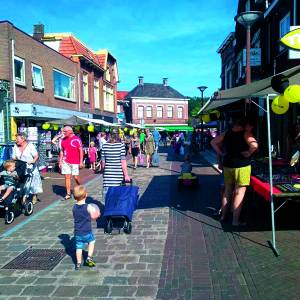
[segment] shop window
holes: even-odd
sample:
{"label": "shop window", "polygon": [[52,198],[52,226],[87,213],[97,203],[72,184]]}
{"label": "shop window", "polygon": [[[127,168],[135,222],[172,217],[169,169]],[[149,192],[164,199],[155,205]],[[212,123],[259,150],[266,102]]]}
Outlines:
{"label": "shop window", "polygon": [[100,108],[99,93],[99,81],[100,80],[96,79],[94,81],[94,105],[96,109],[99,109]]}
{"label": "shop window", "polygon": [[147,106],[146,109],[146,117],[148,118],[152,118],[152,107],[151,106]]}
{"label": "shop window", "polygon": [[173,107],[172,106],[168,106],[167,111],[167,116],[168,118],[172,118],[173,116]]}
{"label": "shop window", "polygon": [[67,75],[67,74],[57,70],[53,70],[54,88],[54,96],[58,98],[62,98],[62,99],[75,101],[74,82],[74,77]]}
{"label": "shop window", "polygon": [[21,58],[15,56],[14,59],[14,67],[15,79],[15,83],[18,84],[24,85],[26,84],[25,79],[25,60]]}
{"label": "shop window", "polygon": [[163,107],[162,106],[158,106],[157,109],[157,118],[163,118]]}
{"label": "shop window", "polygon": [[88,82],[88,73],[83,73],[83,98],[84,102],[89,102],[89,97]]}
{"label": "shop window", "polygon": [[44,83],[42,69],[40,66],[33,64],[32,65],[32,84],[33,88],[41,90],[45,89],[44,88]]}
{"label": "shop window", "polygon": [[178,107],[177,110],[177,118],[183,118],[183,107]]}

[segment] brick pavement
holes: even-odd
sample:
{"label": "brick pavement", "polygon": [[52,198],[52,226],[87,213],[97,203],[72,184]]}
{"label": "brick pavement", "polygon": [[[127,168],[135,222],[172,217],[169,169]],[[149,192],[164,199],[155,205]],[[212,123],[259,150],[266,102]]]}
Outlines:
{"label": "brick pavement", "polygon": [[[266,244],[266,240],[270,238],[269,222],[264,222],[264,227],[257,227],[255,219],[265,218],[262,210],[259,214],[249,205],[248,218],[253,216],[253,222],[242,232],[235,231],[227,224],[222,225],[212,216],[214,208],[219,206],[219,190],[220,176],[204,159],[196,159],[194,170],[199,176],[200,186],[195,190],[178,190],[176,183],[180,162],[174,161],[170,154],[164,153],[160,155],[162,165],[158,168],[130,170],[136,184],[140,186],[140,197],[139,207],[134,216],[132,235],[104,235],[101,220],[93,225],[97,239],[95,257],[97,265],[94,269],[83,268],[79,271],[74,271],[72,241],[72,223],[71,213],[72,201],[64,202],[56,201],[49,207],[30,217],[30,222],[19,224],[16,230],[1,238],[0,247],[0,268],[7,262],[29,247],[38,248],[66,248],[67,256],[51,271],[0,270],[0,299],[163,299],[300,299],[298,279],[300,275],[300,261],[297,254],[299,246],[299,227],[288,228],[277,233],[278,245],[282,255],[276,259]],[[102,179],[98,176],[87,183],[90,200],[100,201]]]}

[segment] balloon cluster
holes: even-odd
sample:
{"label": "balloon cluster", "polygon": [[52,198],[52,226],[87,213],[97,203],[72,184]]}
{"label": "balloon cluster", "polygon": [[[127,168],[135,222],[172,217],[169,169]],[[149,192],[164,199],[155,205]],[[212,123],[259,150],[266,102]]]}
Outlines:
{"label": "balloon cluster", "polygon": [[274,76],[271,81],[271,85],[274,90],[279,93],[281,94],[275,98],[272,103],[271,107],[272,111],[276,114],[283,114],[287,112],[289,108],[289,103],[295,103],[300,102],[300,85],[289,85],[289,81],[287,77],[281,74]]}
{"label": "balloon cluster", "polygon": [[51,124],[47,122],[46,122],[42,124],[42,129],[44,130],[48,130],[53,129],[51,130],[57,131],[59,129],[59,125],[55,124],[54,123],[51,127]]}

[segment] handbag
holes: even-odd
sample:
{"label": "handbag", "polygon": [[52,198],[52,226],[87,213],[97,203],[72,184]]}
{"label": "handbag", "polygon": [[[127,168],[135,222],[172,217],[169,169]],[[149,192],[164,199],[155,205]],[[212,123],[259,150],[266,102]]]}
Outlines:
{"label": "handbag", "polygon": [[141,152],[138,156],[139,163],[140,165],[144,165],[144,156]]}

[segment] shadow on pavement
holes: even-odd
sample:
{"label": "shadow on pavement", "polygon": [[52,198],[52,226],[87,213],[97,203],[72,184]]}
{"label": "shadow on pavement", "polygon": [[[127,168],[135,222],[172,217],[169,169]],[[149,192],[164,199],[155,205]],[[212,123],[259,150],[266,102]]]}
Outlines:
{"label": "shadow on pavement", "polygon": [[57,237],[59,238],[62,245],[64,246],[66,254],[70,256],[72,259],[72,261],[75,265],[76,263],[76,257],[75,244],[75,240],[73,236],[71,239],[69,234],[61,234]]}

